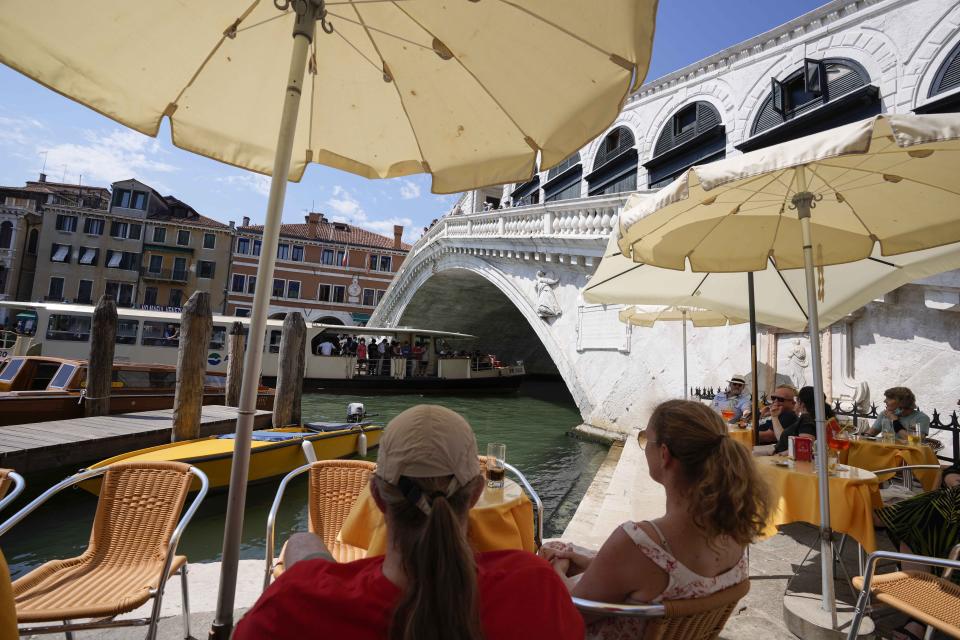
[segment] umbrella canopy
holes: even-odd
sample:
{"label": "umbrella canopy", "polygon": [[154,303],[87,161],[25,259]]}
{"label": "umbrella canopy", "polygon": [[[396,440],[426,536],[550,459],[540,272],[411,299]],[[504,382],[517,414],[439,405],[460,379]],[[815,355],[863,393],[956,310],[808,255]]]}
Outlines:
{"label": "umbrella canopy", "polygon": [[622,252],[635,260],[682,270],[688,260],[693,271],[725,272],[764,271],[770,258],[780,270],[804,267],[799,209],[792,199],[798,193],[813,194],[810,222],[814,265],[832,265],[874,257],[885,258],[960,241],[960,189],[956,180],[960,172],[960,114],[883,115],[789,142],[693,168],[650,200],[644,200],[620,217]]}
{"label": "umbrella canopy", "polygon": [[[618,115],[625,98],[646,76],[654,29],[657,0],[609,0],[602,11],[588,10],[581,2],[550,0],[514,2],[332,0],[326,3],[326,23],[333,33],[318,33],[310,48],[288,178],[298,181],[311,161],[375,179],[431,172],[434,192],[449,192],[530,179],[540,151],[542,170],[553,166],[603,132]],[[175,146],[257,172],[271,175],[292,49],[293,4],[281,12],[271,0],[219,0],[215,2],[92,0],[7,3],[0,15],[0,61],[47,86],[139,132],[156,136],[163,116],[169,116]]]}
{"label": "umbrella canopy", "polygon": [[[709,309],[731,318],[749,317],[748,282],[744,273],[697,273],[687,267],[681,271],[635,262],[620,252],[620,234],[613,234],[597,269],[583,293],[584,299],[590,303],[622,304],[671,305]],[[870,258],[852,263],[823,267],[816,290],[820,323],[827,326],[894,289],[910,282],[960,267],[960,247],[952,245],[883,258],[878,248]],[[756,297],[755,308],[757,322],[796,332],[806,331],[808,320],[805,275],[802,269],[778,270],[771,259],[767,259],[765,268],[754,273]],[[621,217],[628,216],[641,198],[652,196],[633,196],[626,204]]]}
{"label": "umbrella canopy", "polygon": [[652,327],[655,323],[665,321],[690,321],[694,327],[712,327],[732,325],[748,322],[744,319],[730,317],[720,312],[707,309],[688,307],[669,306],[665,307],[645,306],[631,306],[619,311],[619,321],[637,326]]}
{"label": "umbrella canopy", "polygon": [[251,439],[270,293],[287,179],[298,180],[311,160],[368,177],[393,177],[422,172],[433,174],[433,192],[444,193],[528,179],[536,168],[550,169],[604,130],[620,113],[625,97],[645,78],[653,37],[657,0],[610,0],[601,11],[587,11],[582,2],[553,0],[482,2],[347,0],[231,0],[201,3],[49,0],[43,3],[8,4],[0,14],[0,60],[39,82],[134,129],[156,136],[162,117],[169,117],[174,144],[190,151],[272,176],[246,353],[228,500],[214,639],[230,637]]}

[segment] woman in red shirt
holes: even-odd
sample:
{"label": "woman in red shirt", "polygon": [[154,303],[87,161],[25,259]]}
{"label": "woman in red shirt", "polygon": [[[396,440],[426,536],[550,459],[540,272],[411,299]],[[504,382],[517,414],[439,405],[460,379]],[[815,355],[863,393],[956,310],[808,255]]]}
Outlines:
{"label": "woman in red shirt", "polygon": [[475,438],[469,424],[457,413],[437,405],[419,405],[401,413],[388,424],[380,444],[377,469],[371,481],[371,494],[386,518],[388,541],[386,556],[337,564],[315,534],[296,533],[287,544],[283,562],[289,567],[263,595],[237,626],[234,640],[324,637],[357,640],[501,640],[583,640],[584,624],[561,580],[547,562],[529,553],[516,550],[475,553],[467,540],[468,512],[482,494],[485,483],[479,467]]}

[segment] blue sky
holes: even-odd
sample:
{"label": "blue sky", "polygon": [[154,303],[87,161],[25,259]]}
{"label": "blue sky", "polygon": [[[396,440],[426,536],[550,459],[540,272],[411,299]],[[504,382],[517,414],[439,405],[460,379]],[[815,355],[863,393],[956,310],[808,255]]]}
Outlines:
{"label": "blue sky", "polygon": [[[0,184],[15,186],[36,178],[46,159],[46,172],[50,180],[84,183],[107,186],[112,182],[135,176],[164,194],[172,194],[196,208],[200,213],[225,222],[247,216],[262,223],[269,181],[265,178],[172,147],[166,120],[156,140],[133,132],[36,84],[0,64],[0,86],[4,87],[0,104]],[[317,165],[311,165],[300,183],[289,184],[284,214],[286,222],[300,222],[307,210],[323,211],[331,218],[345,220],[391,236],[393,224],[404,224],[409,242],[418,237],[421,228],[450,209],[457,196],[437,196],[429,193],[429,180],[426,176],[372,181]],[[656,78],[790,20],[823,4],[823,0],[661,0],[652,60],[647,79]]]}

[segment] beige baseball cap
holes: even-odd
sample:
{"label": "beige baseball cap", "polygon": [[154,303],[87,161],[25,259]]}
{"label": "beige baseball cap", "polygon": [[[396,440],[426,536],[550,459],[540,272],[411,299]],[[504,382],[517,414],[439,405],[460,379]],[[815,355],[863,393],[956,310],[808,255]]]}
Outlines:
{"label": "beige baseball cap", "polygon": [[401,476],[420,478],[453,475],[461,488],[480,474],[476,441],[475,436],[468,422],[459,414],[442,406],[421,404],[404,411],[389,422],[379,445],[376,474],[384,480],[392,484],[397,484]]}

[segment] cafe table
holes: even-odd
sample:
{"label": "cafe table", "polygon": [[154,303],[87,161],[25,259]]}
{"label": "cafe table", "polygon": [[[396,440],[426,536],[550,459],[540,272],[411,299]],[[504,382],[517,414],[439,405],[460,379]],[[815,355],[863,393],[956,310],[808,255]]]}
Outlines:
{"label": "cafe table", "polygon": [[754,434],[752,428],[730,428],[728,431],[729,436],[736,441],[750,449],[754,446]]}
{"label": "cafe table", "polygon": [[[911,445],[903,441],[887,442],[863,438],[851,439],[849,449],[840,453],[841,463],[868,470],[887,469],[903,465],[939,465],[938,458],[932,449],[924,445]],[[936,488],[940,474],[935,470],[917,470],[912,472],[921,483],[925,491],[930,491]],[[885,480],[889,477],[885,475],[881,480]]]}
{"label": "cafe table", "polygon": [[[776,526],[796,522],[805,522],[820,526],[817,474],[812,462],[795,462],[781,456],[755,457],[759,471],[769,484],[774,497],[773,508],[763,535],[769,536],[776,534]],[[872,472],[840,464],[836,473],[829,477],[831,529],[850,535],[869,553],[877,549],[872,515],[874,509],[882,506],[878,478]]]}
{"label": "cafe table", "polygon": [[[485,488],[479,500],[469,513],[469,540],[476,551],[487,551],[513,549],[535,552],[533,505],[519,485],[507,478],[502,489]],[[367,487],[363,489],[342,527],[338,537],[340,541],[367,550],[367,556],[383,555],[386,547],[386,528],[382,512],[377,507]]]}

